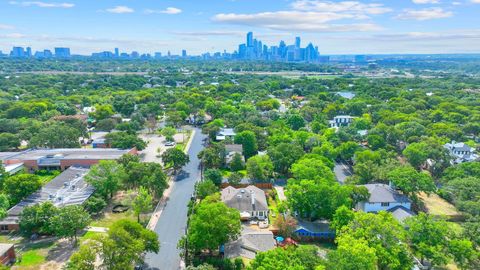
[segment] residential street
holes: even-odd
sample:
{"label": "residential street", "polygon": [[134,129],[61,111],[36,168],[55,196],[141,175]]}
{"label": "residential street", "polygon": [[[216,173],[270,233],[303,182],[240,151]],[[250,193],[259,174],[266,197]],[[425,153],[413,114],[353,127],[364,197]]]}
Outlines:
{"label": "residential street", "polygon": [[145,262],[147,266],[146,269],[159,270],[173,270],[180,269],[180,260],[179,251],[176,247],[179,240],[184,234],[187,220],[187,205],[194,191],[194,183],[200,179],[200,173],[199,162],[197,155],[203,148],[203,140],[206,136],[202,134],[200,129],[195,129],[196,131],[192,140],[191,146],[188,152],[190,159],[190,163],[185,166],[175,181],[170,184],[173,186],[167,202],[156,225],[154,230],[158,235],[160,242],[160,251],[158,254],[150,253],[146,255]]}
{"label": "residential street", "polygon": [[334,171],[336,177],[338,182],[343,185],[347,177],[352,175],[352,173],[348,165],[342,162],[335,162]]}

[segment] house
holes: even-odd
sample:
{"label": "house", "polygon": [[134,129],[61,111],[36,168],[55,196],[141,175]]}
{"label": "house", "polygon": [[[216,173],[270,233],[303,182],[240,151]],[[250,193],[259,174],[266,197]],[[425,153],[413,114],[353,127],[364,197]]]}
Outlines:
{"label": "house", "polygon": [[268,218],[269,209],[268,208],[267,199],[264,191],[252,185],[242,188],[237,189],[231,186],[224,188],[221,192],[221,200],[229,207],[239,210],[242,220],[248,220],[253,219],[264,220]]}
{"label": "house", "polygon": [[13,264],[16,260],[16,256],[14,246],[13,244],[1,243],[0,244],[0,256],[1,264],[5,265],[9,265]]}
{"label": "house", "polygon": [[116,160],[125,154],[137,154],[137,150],[134,148],[129,150],[111,149],[93,149],[74,148],[70,149],[31,149],[20,152],[8,152],[0,153],[0,160],[5,167],[15,164],[22,164],[28,172],[32,172],[43,169],[50,170],[65,170],[72,166],[90,166],[96,164],[101,160]]}
{"label": "house", "polygon": [[223,128],[217,133],[216,138],[217,141],[222,141],[228,139],[233,140],[236,134],[233,128]]}
{"label": "house", "polygon": [[257,253],[266,251],[271,250],[275,248],[276,244],[273,233],[268,230],[259,230],[251,229],[245,226],[242,226],[241,236],[236,240],[226,244],[223,249],[224,257],[227,258],[235,258],[240,257],[250,259],[254,259]]}
{"label": "house", "polygon": [[331,230],[327,221],[320,221],[310,222],[302,220],[298,220],[297,225],[298,223],[295,233],[299,238],[306,240],[330,239],[335,239],[335,231]]}
{"label": "house", "polygon": [[368,201],[363,201],[356,204],[356,209],[366,212],[371,212],[376,213],[380,211],[388,211],[395,207],[400,206],[408,210],[411,210],[411,202],[408,197],[402,194],[395,190],[390,186],[385,184],[367,184],[362,186],[367,188],[370,194]]}
{"label": "house", "polygon": [[334,119],[329,121],[330,128],[336,128],[348,126],[354,121],[352,120],[356,118],[355,117],[347,115],[338,115],[340,116],[335,116]]}
{"label": "house", "polygon": [[245,162],[243,155],[243,145],[239,144],[226,144],[225,147],[225,160],[226,164],[230,164],[235,154],[240,154],[241,158],[242,156],[242,161]]}
{"label": "house", "polygon": [[451,163],[455,164],[472,161],[479,159],[479,155],[478,154],[474,154],[475,148],[471,147],[464,143],[460,143],[453,141],[450,143],[448,143],[443,146],[450,152],[450,154],[454,159]]}
{"label": "house", "polygon": [[24,208],[30,206],[49,201],[53,203],[56,207],[61,207],[69,205],[79,205],[84,203],[94,192],[94,188],[85,182],[84,179],[85,175],[89,172],[89,169],[80,167],[71,167],[60,174],[44,186],[38,191],[32,194],[22,201],[8,210],[7,215],[4,219],[0,221],[0,231],[3,232],[17,231],[19,228],[19,217]]}
{"label": "house", "polygon": [[408,209],[403,206],[396,206],[388,210],[393,216],[396,219],[401,223],[403,223],[404,220],[411,217],[415,216],[415,215],[412,211]]}

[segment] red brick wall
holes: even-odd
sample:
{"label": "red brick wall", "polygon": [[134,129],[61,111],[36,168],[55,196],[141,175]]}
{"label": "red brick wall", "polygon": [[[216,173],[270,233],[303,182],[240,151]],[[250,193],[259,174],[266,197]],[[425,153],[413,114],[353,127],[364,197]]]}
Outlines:
{"label": "red brick wall", "polygon": [[6,253],[1,256],[0,255],[0,259],[1,263],[5,265],[9,263],[14,261],[16,257],[15,251],[13,245]]}

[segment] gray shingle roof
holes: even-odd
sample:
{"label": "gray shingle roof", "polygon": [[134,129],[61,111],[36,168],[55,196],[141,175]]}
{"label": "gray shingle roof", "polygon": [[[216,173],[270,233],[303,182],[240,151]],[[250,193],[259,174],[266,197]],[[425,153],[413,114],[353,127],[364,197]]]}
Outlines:
{"label": "gray shingle roof", "polygon": [[394,218],[396,219],[401,222],[402,222],[407,218],[414,216],[415,214],[411,211],[402,206],[396,206],[392,208],[387,211],[393,214]]}
{"label": "gray shingle roof", "polygon": [[410,202],[410,201],[407,196],[404,195],[399,193],[393,189],[388,185],[384,184],[368,184],[364,185],[368,190],[370,194],[370,197],[368,201],[370,203],[405,203]]}
{"label": "gray shingle roof", "polygon": [[272,232],[267,230],[251,230],[247,228],[243,228],[240,238],[225,245],[225,257],[230,258],[243,257],[251,259],[255,259],[256,253],[267,251],[275,248],[275,242],[274,237]]}
{"label": "gray shingle roof", "polygon": [[221,198],[224,203],[228,206],[236,209],[241,212],[264,211],[268,211],[268,206],[265,194],[265,192],[258,188],[254,186],[249,186],[242,188],[237,189],[230,186],[222,190],[221,194]]}

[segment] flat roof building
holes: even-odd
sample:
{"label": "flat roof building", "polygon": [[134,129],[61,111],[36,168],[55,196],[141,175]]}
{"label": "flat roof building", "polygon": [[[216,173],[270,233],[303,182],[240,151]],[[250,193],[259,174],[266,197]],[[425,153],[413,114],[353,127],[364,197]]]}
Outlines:
{"label": "flat roof building", "polygon": [[84,203],[94,192],[94,188],[85,182],[84,178],[90,169],[74,166],[69,168],[53,179],[39,190],[26,198],[16,205],[11,208],[7,211],[7,217],[0,221],[0,231],[14,231],[19,229],[19,217],[25,207],[34,205],[49,201],[54,205],[58,207],[62,207],[70,205],[79,205]]}
{"label": "flat roof building", "polygon": [[130,150],[110,149],[87,149],[78,148],[74,149],[31,149],[20,152],[6,152],[0,153],[0,161],[6,166],[23,163],[28,172],[32,172],[40,169],[55,170],[64,170],[72,166],[77,166],[88,167],[97,163],[101,160],[116,160],[126,154],[137,154],[137,150],[135,148]]}

